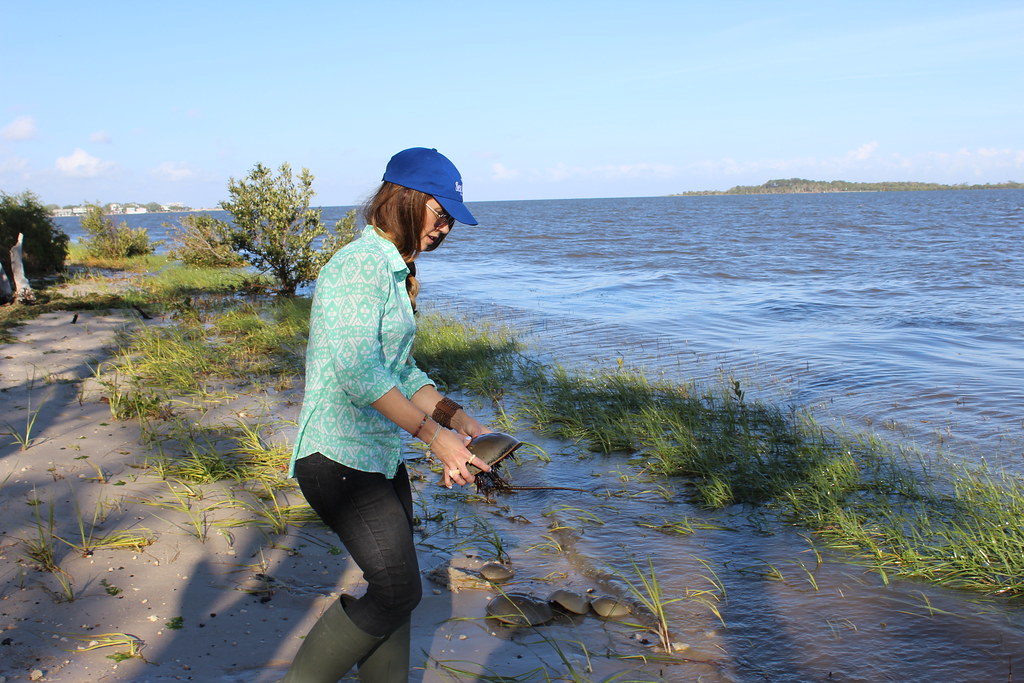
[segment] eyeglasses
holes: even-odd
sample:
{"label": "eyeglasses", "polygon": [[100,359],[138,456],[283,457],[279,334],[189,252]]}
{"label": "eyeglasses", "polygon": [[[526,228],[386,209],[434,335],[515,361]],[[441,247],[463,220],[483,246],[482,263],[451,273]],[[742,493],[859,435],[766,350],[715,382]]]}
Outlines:
{"label": "eyeglasses", "polygon": [[426,207],[433,212],[437,218],[434,224],[434,229],[439,229],[446,226],[450,229],[454,226],[455,219],[446,212],[442,211],[438,211],[428,204],[427,203]]}

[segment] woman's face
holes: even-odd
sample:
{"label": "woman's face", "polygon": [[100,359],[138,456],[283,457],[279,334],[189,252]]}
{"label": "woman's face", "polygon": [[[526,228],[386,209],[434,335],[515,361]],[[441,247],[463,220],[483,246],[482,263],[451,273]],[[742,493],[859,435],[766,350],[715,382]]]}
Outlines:
{"label": "woman's face", "polygon": [[454,221],[434,198],[430,196],[425,207],[420,240],[420,250],[427,253],[437,248],[451,229]]}

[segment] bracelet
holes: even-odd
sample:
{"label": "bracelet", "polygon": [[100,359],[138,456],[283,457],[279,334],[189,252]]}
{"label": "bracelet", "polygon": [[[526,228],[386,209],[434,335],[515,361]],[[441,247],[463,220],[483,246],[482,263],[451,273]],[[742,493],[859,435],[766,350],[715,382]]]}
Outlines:
{"label": "bracelet", "polygon": [[442,428],[443,427],[439,424],[434,434],[428,442],[426,442],[427,450],[428,454],[430,452],[432,445]]}
{"label": "bracelet", "polygon": [[461,405],[447,397],[443,397],[436,405],[432,415],[432,417],[438,424],[450,429],[452,428],[451,421],[458,410],[462,409]]}
{"label": "bracelet", "polygon": [[425,412],[423,417],[416,430],[412,434],[412,438],[417,438],[419,433],[429,418]]}

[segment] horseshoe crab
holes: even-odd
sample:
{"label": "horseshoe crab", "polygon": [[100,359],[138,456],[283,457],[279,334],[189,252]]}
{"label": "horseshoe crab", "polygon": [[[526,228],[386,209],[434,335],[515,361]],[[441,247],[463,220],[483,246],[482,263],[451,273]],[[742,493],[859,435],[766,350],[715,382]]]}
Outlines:
{"label": "horseshoe crab", "polygon": [[608,596],[603,596],[591,600],[591,606],[598,615],[604,618],[614,619],[623,617],[630,614],[631,610],[628,604],[616,598]]}
{"label": "horseshoe crab", "polygon": [[522,443],[510,435],[498,432],[493,432],[476,436],[466,445],[469,451],[492,467],[491,472],[482,472],[479,467],[472,464],[467,465],[470,473],[474,475],[476,486],[485,495],[489,495],[491,491],[500,490],[507,490],[511,487],[497,472],[500,462],[520,447]]}
{"label": "horseshoe crab", "polygon": [[590,603],[585,597],[577,593],[563,589],[557,589],[549,596],[548,601],[555,604],[568,612],[581,615],[586,614],[590,611]]}
{"label": "horseshoe crab", "polygon": [[[511,454],[523,444],[513,436],[499,432],[492,432],[476,436],[467,444],[467,449],[477,457],[492,467]],[[471,474],[476,475],[481,473],[480,468],[470,463],[468,467]]]}
{"label": "horseshoe crab", "polygon": [[554,618],[554,613],[549,604],[540,601],[528,595],[522,594],[511,593],[497,596],[488,602],[486,609],[486,615],[507,624],[518,626],[533,626],[542,624]]}
{"label": "horseshoe crab", "polygon": [[504,564],[499,562],[489,562],[480,567],[479,572],[482,577],[489,581],[497,583],[507,581],[514,576],[514,572],[511,568]]}

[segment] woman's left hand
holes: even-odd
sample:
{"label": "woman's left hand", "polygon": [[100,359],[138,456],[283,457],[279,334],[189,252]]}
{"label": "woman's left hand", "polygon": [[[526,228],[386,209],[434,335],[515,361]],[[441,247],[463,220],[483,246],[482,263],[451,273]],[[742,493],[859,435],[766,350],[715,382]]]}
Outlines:
{"label": "woman's left hand", "polygon": [[494,430],[489,429],[467,414],[464,410],[460,409],[453,420],[453,426],[457,432],[465,437],[475,437],[485,433],[489,433]]}

